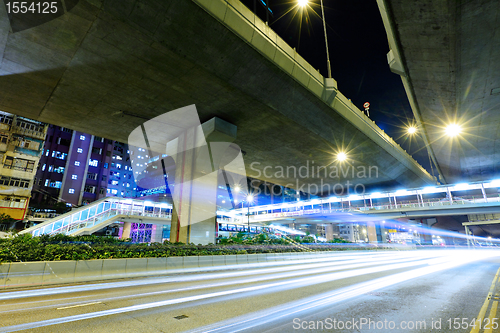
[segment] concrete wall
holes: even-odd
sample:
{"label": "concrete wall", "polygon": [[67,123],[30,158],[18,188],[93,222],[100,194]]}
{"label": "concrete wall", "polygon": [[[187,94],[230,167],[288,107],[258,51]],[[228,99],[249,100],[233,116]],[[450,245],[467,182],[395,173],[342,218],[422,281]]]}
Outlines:
{"label": "concrete wall", "polygon": [[206,256],[147,258],[83,260],[79,261],[66,261],[11,263],[0,263],[0,290],[7,289],[49,285],[106,280],[112,279],[129,278],[170,273],[195,272],[203,268],[268,262],[288,260],[296,260],[320,257],[333,252],[319,252],[307,253],[280,253]]}

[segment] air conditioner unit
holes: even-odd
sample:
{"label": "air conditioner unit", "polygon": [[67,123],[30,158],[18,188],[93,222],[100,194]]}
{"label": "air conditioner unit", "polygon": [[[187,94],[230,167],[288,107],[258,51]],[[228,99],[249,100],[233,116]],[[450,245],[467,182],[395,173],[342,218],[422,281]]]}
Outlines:
{"label": "air conditioner unit", "polygon": [[106,234],[107,236],[111,236],[113,234],[113,230],[106,230]]}

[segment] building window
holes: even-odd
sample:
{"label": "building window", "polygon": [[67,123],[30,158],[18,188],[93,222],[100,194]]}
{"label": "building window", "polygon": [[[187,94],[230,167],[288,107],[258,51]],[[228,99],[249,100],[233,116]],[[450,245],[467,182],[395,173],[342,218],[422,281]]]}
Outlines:
{"label": "building window", "polygon": [[97,180],[98,178],[98,174],[96,173],[88,173],[87,176],[87,178],[93,180]]}
{"label": "building window", "polygon": [[85,140],[85,136],[84,135],[80,135],[80,140],[84,141]]}
{"label": "building window", "polygon": [[114,189],[110,192],[113,194],[117,194],[117,190],[115,189]]}
{"label": "building window", "polygon": [[65,167],[61,167],[63,166],[54,168],[53,172],[60,173],[64,173],[65,169]]}
{"label": "building window", "polygon": [[65,160],[67,155],[66,153],[62,153],[58,151],[54,151],[52,155],[52,157],[59,158],[57,159]]}
{"label": "building window", "polygon": [[119,169],[121,169],[121,164],[116,164],[116,168]]}
{"label": "building window", "polygon": [[106,190],[105,188],[100,188],[99,194],[100,193],[101,194],[105,194]]}
{"label": "building window", "polygon": [[49,187],[56,188],[61,188],[62,184],[62,182],[58,181],[53,181],[55,182],[50,182],[50,183]]}
{"label": "building window", "polygon": [[98,167],[98,160],[89,160],[89,165],[94,167]]}
{"label": "building window", "polygon": [[79,177],[75,174],[73,174],[72,177],[73,180],[77,180],[78,178]]}
{"label": "building window", "polygon": [[85,192],[93,194],[95,193],[95,186],[87,186],[89,185],[85,186],[84,191]]}
{"label": "building window", "polygon": [[48,187],[49,183],[49,179],[46,179],[44,185],[46,187]]}
{"label": "building window", "polygon": [[76,166],[80,166],[80,162],[79,161],[75,161],[74,164]]}
{"label": "building window", "polygon": [[108,163],[104,163],[104,168],[107,169],[108,167]]}
{"label": "building window", "polygon": [[75,192],[76,191],[72,188],[70,188],[68,192],[71,194],[74,194]]}
{"label": "building window", "polygon": [[83,153],[83,149],[81,148],[77,148],[77,153]]}
{"label": "building window", "polygon": [[7,143],[8,141],[8,135],[4,134],[0,134],[0,143]]}

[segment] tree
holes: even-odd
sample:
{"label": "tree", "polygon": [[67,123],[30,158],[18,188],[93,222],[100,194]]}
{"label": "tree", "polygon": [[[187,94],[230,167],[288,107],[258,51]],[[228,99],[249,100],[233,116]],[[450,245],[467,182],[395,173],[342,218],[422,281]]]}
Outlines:
{"label": "tree", "polygon": [[7,229],[8,227],[11,223],[17,221],[14,219],[9,215],[4,213],[0,213],[0,229]]}

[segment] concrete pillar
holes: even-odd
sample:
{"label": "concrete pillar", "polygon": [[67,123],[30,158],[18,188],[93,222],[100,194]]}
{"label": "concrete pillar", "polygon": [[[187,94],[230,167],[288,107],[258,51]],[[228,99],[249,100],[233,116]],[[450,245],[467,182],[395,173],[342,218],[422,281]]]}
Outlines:
{"label": "concrete pillar", "polygon": [[334,236],[333,238],[333,232],[334,228],[333,227],[333,223],[332,225],[331,223],[326,225],[326,237],[327,241],[329,241],[333,240]]}
{"label": "concrete pillar", "polygon": [[131,228],[131,224],[133,223],[128,222],[124,222],[122,235],[121,238],[121,239],[125,239],[130,238]]}
{"label": "concrete pillar", "polygon": [[377,236],[376,227],[374,222],[367,222],[367,233],[368,241],[371,243],[378,243],[378,239]]}
{"label": "concrete pillar", "polygon": [[[245,168],[241,151],[238,146],[232,144],[236,137],[236,126],[217,118],[213,118],[201,125],[195,105],[168,112],[150,120],[133,130],[129,137],[129,145],[136,183],[143,188],[156,188],[167,185],[172,197],[173,205],[170,242],[206,244],[215,242],[216,218],[217,205],[226,208],[232,208],[235,201],[241,202],[244,198],[234,191],[236,183],[244,195],[248,193]],[[219,193],[232,199],[223,203],[216,200]],[[145,155],[159,158],[149,163],[144,163]]]}
{"label": "concrete pillar", "polygon": [[[215,243],[216,231],[216,220],[217,198],[219,183],[224,187],[227,181],[219,168],[225,160],[224,154],[230,147],[231,142],[236,139],[236,127],[218,118],[213,118],[201,126],[202,133],[198,127],[187,130],[182,136],[166,144],[168,155],[176,154],[175,177],[175,184],[173,196],[176,200],[171,223],[171,239],[176,242],[202,244]],[[206,140],[207,145],[198,145],[199,135],[204,135],[203,140]],[[185,147],[194,147],[186,151]],[[248,192],[244,188],[243,193]]]}

